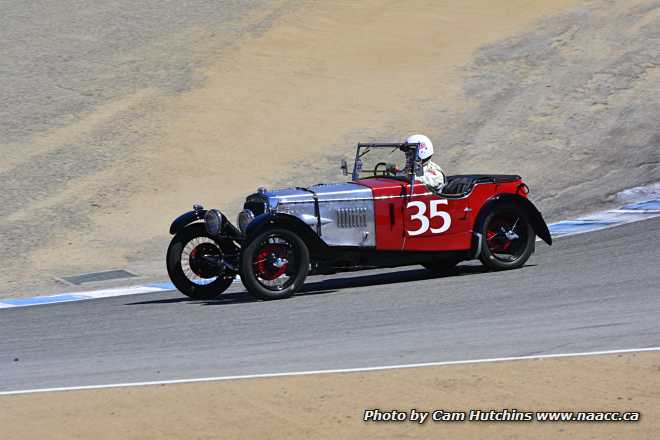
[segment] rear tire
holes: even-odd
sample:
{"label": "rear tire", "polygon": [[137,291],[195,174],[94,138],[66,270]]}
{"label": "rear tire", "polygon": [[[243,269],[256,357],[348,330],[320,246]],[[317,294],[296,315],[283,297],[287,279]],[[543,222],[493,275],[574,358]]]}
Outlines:
{"label": "rear tire", "polygon": [[244,247],[241,257],[241,280],[249,292],[257,299],[268,300],[284,299],[293,296],[302,286],[308,273],[310,261],[309,251],[303,240],[297,234],[285,229],[271,229],[256,236]]}
{"label": "rear tire", "polygon": [[230,286],[235,278],[235,274],[228,274],[217,276],[202,267],[196,268],[191,255],[194,249],[219,255],[223,255],[222,243],[207,234],[203,223],[195,223],[186,227],[175,235],[168,248],[166,260],[168,274],[172,282],[179,291],[190,298],[198,300],[212,299],[216,298]]}
{"label": "rear tire", "polygon": [[516,204],[504,203],[494,207],[486,216],[477,230],[482,236],[482,244],[479,259],[486,267],[492,270],[505,270],[519,268],[525,264],[534,251],[535,247],[535,233],[525,210]]}

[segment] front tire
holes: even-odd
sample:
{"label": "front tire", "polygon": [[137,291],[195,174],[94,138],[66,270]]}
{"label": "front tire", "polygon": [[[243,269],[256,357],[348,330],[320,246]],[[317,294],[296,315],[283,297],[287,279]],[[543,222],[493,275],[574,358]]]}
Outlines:
{"label": "front tire", "polygon": [[256,298],[266,300],[284,299],[290,297],[302,287],[308,273],[310,260],[308,248],[302,239],[293,232],[283,229],[271,229],[260,234],[253,238],[243,250],[241,257],[241,279],[248,291]]}
{"label": "front tire", "polygon": [[234,274],[225,273],[220,275],[201,261],[200,257],[204,255],[217,256],[221,257],[224,253],[222,249],[222,243],[209,236],[203,223],[196,223],[186,227],[175,235],[168,248],[166,260],[169,277],[177,289],[185,295],[193,299],[199,300],[212,299],[216,298],[230,286],[235,278]]}
{"label": "front tire", "polygon": [[535,248],[535,233],[527,214],[524,209],[515,204],[505,203],[507,204],[496,205],[486,216],[477,230],[482,236],[482,244],[479,259],[487,267],[492,270],[506,270],[522,267],[533,253]]}

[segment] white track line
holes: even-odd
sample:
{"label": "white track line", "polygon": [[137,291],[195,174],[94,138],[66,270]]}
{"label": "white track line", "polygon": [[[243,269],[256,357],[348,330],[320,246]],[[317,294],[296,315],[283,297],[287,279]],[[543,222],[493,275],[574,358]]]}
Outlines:
{"label": "white track line", "polygon": [[660,351],[660,347],[649,347],[645,348],[637,348],[586,352],[522,356],[478,359],[472,360],[447,361],[383,366],[305,371],[293,372],[273,373],[211,377],[156,381],[80,386],[33,389],[17,390],[0,392],[0,396],[5,396],[52,392],[88,390],[92,390],[125,387],[137,387],[159,385],[184,384],[205,382],[253,379],[302,376],[320,374],[356,373],[400,369],[440,366],[489,363],[524,360],[538,360],[555,358],[578,357],[618,354],[638,352],[649,352]]}

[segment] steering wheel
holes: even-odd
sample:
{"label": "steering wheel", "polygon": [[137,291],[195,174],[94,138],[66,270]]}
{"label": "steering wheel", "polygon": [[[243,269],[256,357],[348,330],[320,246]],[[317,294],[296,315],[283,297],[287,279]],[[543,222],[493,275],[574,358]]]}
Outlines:
{"label": "steering wheel", "polygon": [[382,176],[384,176],[388,175],[387,169],[387,163],[385,162],[380,162],[376,164],[374,168],[374,176],[376,176],[379,172],[379,167],[382,166],[386,168],[380,172]]}

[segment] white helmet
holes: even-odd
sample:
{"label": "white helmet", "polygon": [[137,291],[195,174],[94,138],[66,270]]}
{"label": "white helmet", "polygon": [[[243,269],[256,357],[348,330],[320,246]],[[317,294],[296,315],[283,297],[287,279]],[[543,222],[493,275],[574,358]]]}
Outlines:
{"label": "white helmet", "polygon": [[427,160],[432,156],[434,152],[433,145],[431,141],[427,136],[420,134],[413,134],[415,135],[408,136],[405,141],[407,143],[419,143],[418,154],[418,158],[421,160]]}

